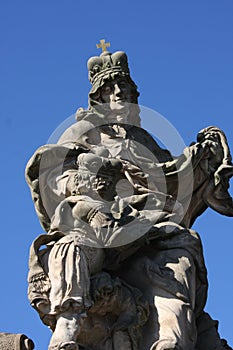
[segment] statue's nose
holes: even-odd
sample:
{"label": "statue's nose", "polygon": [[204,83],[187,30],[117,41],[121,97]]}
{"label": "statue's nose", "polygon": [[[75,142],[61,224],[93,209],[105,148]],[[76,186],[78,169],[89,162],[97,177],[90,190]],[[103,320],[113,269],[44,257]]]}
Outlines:
{"label": "statue's nose", "polygon": [[122,90],[118,84],[114,84],[114,91],[115,95],[118,95],[122,93]]}

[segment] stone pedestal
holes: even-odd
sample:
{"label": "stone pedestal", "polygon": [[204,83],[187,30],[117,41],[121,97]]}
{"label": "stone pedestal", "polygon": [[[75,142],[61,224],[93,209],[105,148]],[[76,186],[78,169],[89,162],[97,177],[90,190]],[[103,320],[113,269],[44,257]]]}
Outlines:
{"label": "stone pedestal", "polygon": [[22,334],[2,333],[0,333],[0,349],[3,350],[32,350],[34,349],[34,345],[33,341],[23,334]]}

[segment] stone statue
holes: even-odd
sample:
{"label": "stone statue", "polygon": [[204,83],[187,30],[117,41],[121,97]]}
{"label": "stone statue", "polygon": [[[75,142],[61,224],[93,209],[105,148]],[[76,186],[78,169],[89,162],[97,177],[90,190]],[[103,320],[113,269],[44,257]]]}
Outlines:
{"label": "stone statue", "polygon": [[29,263],[28,290],[29,299],[44,323],[53,331],[48,350],[115,350],[163,350],[167,349],[198,350],[230,349],[225,340],[221,340],[217,330],[217,324],[204,310],[206,301],[208,284],[200,237],[191,227],[197,217],[209,207],[223,215],[233,216],[232,199],[228,192],[229,180],[233,173],[233,167],[225,134],[219,128],[212,126],[204,129],[198,133],[196,142],[187,147],[179,157],[173,157],[169,151],[161,148],[150,134],[140,127],[140,113],[137,88],[130,76],[126,53],[120,52],[110,53],[106,51],[107,44],[102,40],[103,53],[99,56],[93,57],[88,61],[89,78],[92,86],[89,96],[89,106],[87,110],[79,109],[76,114],[77,122],[67,129],[56,144],[46,145],[38,149],[27,164],[26,175],[40,222],[47,233],[38,236],[31,246]]}

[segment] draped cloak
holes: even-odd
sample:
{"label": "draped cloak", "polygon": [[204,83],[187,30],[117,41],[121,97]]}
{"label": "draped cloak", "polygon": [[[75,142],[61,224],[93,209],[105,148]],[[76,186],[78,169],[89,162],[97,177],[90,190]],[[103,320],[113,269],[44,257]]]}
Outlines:
{"label": "draped cloak", "polygon": [[[28,163],[26,171],[26,176],[41,224],[48,234],[39,236],[34,242],[31,248],[29,266],[29,299],[36,308],[42,318],[49,314],[55,314],[67,296],[62,295],[56,305],[51,307],[50,294],[50,285],[48,268],[42,263],[44,251],[40,251],[41,246],[48,244],[47,253],[57,244],[65,243],[67,251],[72,247],[72,253],[77,247],[87,244],[90,248],[94,233],[89,234],[85,227],[68,225],[64,228],[66,223],[62,219],[62,213],[67,207],[67,203],[76,203],[86,199],[81,196],[72,196],[67,190],[74,179],[78,168],[77,159],[80,154],[91,152],[101,157],[120,159],[123,163],[123,177],[134,188],[147,189],[149,194],[126,194],[127,199],[131,197],[131,204],[135,208],[134,198],[139,201],[142,196],[154,197],[154,206],[150,203],[148,207],[138,209],[137,220],[143,226],[134,226],[135,238],[125,244],[122,249],[114,248],[120,244],[115,244],[111,235],[103,243],[111,251],[117,250],[116,254],[120,262],[127,258],[135,248],[139,249],[141,244],[140,237],[146,236],[147,241],[156,242],[156,250],[185,249],[194,262],[197,276],[195,303],[194,307],[197,317],[202,312],[206,301],[207,287],[207,279],[200,238],[191,228],[193,221],[209,207],[224,215],[233,216],[233,210],[232,199],[228,192],[229,180],[233,173],[230,153],[224,133],[218,127],[211,127],[204,129],[198,134],[196,142],[187,147],[179,157],[173,157],[169,151],[162,149],[148,132],[138,126],[119,124],[104,124],[102,119],[88,112],[85,117],[66,130],[56,145],[46,145],[38,149]],[[85,292],[82,296],[83,302],[87,308],[91,304],[88,293],[89,284],[85,282],[80,282],[85,284]],[[150,214],[154,209],[158,218],[147,227]],[[178,283],[171,283],[168,288],[177,295]],[[123,224],[118,232],[125,234],[126,230]],[[137,235],[137,227],[142,227],[142,234]],[[88,266],[79,267],[81,271],[89,270]],[[38,307],[38,300],[48,307]],[[117,200],[119,212],[121,199]],[[127,191],[123,184],[121,192]],[[51,321],[46,320],[47,324],[51,325]],[[65,258],[70,257],[67,252]],[[75,297],[79,293],[75,290]],[[178,291],[182,296],[182,290]],[[68,296],[76,300],[74,296]]]}

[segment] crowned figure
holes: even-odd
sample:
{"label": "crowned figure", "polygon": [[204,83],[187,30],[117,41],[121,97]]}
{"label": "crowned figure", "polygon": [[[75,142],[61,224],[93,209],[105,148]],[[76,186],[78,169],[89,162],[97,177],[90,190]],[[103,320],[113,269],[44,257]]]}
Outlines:
{"label": "crowned figure", "polygon": [[168,150],[161,148],[154,138],[141,127],[137,88],[130,75],[127,56],[123,51],[112,53],[106,51],[107,44],[102,40],[103,53],[99,56],[90,58],[88,62],[89,79],[91,83],[88,109],[78,108],[76,115],[76,122],[63,132],[57,143],[40,147],[29,161],[26,170],[26,177],[40,222],[46,232],[36,238],[31,247],[29,263],[28,290],[29,300],[40,316],[43,323],[53,331],[48,350],[172,350],[219,350],[230,349],[226,342],[220,339],[217,329],[217,323],[204,311],[207,295],[208,283],[200,236],[191,229],[195,219],[209,207],[223,215],[233,216],[232,199],[228,191],[230,178],[233,173],[233,167],[226,137],[222,130],[214,126],[203,129],[197,134],[197,141],[186,147],[180,156],[173,156]]}

